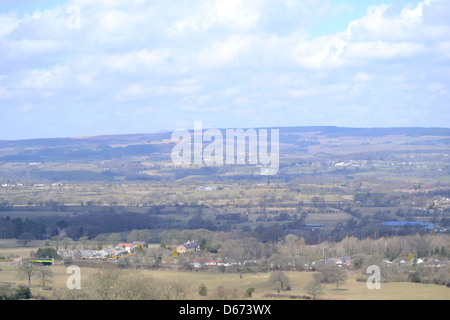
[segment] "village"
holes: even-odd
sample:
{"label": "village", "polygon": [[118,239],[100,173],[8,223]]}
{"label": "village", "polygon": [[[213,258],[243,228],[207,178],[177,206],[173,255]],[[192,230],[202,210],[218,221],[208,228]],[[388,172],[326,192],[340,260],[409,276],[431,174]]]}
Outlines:
{"label": "village", "polygon": [[[118,262],[120,259],[129,258],[143,251],[148,245],[146,242],[140,241],[135,241],[128,243],[118,243],[116,246],[98,250],[82,249],[59,249],[57,252],[62,259],[68,259],[73,262],[80,261],[93,261],[93,260]],[[179,255],[188,254],[192,257],[199,255],[201,251],[199,241],[193,240],[179,245],[173,250],[166,249],[161,251],[161,257],[159,266],[177,265],[177,261],[173,258]],[[189,264],[194,268],[200,268],[220,266],[229,266],[237,264],[239,262],[231,261],[226,261],[216,262],[216,260],[211,258],[192,258]],[[52,263],[55,263],[54,258]],[[33,260],[38,262],[40,260]]]}
{"label": "village", "polygon": [[[242,261],[207,252],[202,252],[199,241],[194,240],[178,245],[175,249],[171,250],[167,248],[159,250],[159,254],[158,263],[146,266],[150,269],[157,268],[176,269],[184,268],[190,270],[214,270],[220,268],[223,273],[228,266],[232,270],[251,270],[251,267],[257,267],[268,262],[260,259],[246,259]],[[142,241],[134,241],[129,243],[123,242],[107,248],[97,250],[85,249],[61,249],[57,250],[59,258],[44,258],[40,259],[32,258],[23,258],[15,259],[14,264],[21,264],[25,261],[46,265],[73,264],[92,261],[117,263],[120,265],[121,260],[133,258],[133,257],[142,253],[145,247],[149,247],[147,243]],[[301,259],[302,263],[301,265],[288,264],[286,269],[290,270],[305,271],[314,271],[319,268],[326,266],[334,266],[340,268],[352,269],[352,256],[337,256],[335,257],[323,257],[311,259]],[[447,263],[446,259],[439,259],[435,256],[431,256],[426,258],[414,257],[411,255],[406,259],[399,258],[391,261],[387,259],[382,260],[384,266],[388,268],[410,268],[417,265],[427,268],[435,270],[446,267]],[[270,269],[280,269],[280,264],[273,260],[267,264]],[[139,267],[146,267],[144,264]]]}

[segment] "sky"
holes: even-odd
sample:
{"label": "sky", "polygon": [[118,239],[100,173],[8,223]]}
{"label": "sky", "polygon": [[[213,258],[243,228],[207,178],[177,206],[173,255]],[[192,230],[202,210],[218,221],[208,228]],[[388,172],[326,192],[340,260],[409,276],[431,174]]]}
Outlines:
{"label": "sky", "polygon": [[450,127],[450,0],[399,1],[301,0],[95,0],[42,1],[30,0],[0,0],[0,140],[87,136],[109,134],[147,133],[194,127],[194,121],[202,121],[204,128],[249,128],[299,126],[383,127]]}

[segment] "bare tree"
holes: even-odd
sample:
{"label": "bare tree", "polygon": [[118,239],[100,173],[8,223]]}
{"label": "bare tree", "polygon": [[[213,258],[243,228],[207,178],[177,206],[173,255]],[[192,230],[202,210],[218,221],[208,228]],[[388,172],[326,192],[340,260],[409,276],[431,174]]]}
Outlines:
{"label": "bare tree", "polygon": [[277,291],[279,292],[283,292],[284,290],[288,290],[287,291],[291,289],[290,285],[290,281],[288,277],[281,271],[275,271],[277,272],[273,272],[270,276],[270,282],[276,285],[277,287]]}
{"label": "bare tree", "polygon": [[138,230],[135,229],[134,231],[133,229],[127,237],[127,241],[130,242],[136,241],[147,242],[151,239],[151,235],[150,231],[146,229]]}
{"label": "bare tree", "polygon": [[87,279],[86,283],[82,289],[78,290],[61,289],[54,292],[56,299],[71,300],[175,300],[186,299],[192,293],[192,289],[185,281],[174,279],[162,279],[149,276],[138,272],[130,274],[125,274],[115,270],[107,270],[105,269]]}
{"label": "bare tree", "polygon": [[337,271],[334,280],[334,282],[336,283],[336,287],[338,291],[339,289],[339,285],[345,283],[347,276],[345,270],[339,267],[338,266]]}
{"label": "bare tree", "polygon": [[28,281],[29,286],[31,286],[31,279],[36,272],[36,265],[26,260],[23,260],[21,265],[16,269],[18,277],[21,279],[29,280]]}
{"label": "bare tree", "polygon": [[93,290],[98,298],[96,299],[105,300],[113,300],[117,299],[120,293],[119,285],[120,285],[119,277],[120,273],[115,270],[109,270],[105,269],[97,273],[91,285]]}
{"label": "bare tree", "polygon": [[323,293],[323,285],[319,282],[321,281],[314,280],[310,282],[305,289],[306,291],[311,297],[314,300]]}
{"label": "bare tree", "polygon": [[184,268],[188,271],[192,271],[193,267],[192,262],[194,258],[193,254],[188,252],[181,254],[180,256],[180,260]]}
{"label": "bare tree", "polygon": [[347,277],[345,270],[341,267],[335,266],[327,266],[319,269],[320,272],[314,276],[315,279],[323,283],[335,283],[337,287],[337,290],[339,290],[339,286],[344,283]]}
{"label": "bare tree", "polygon": [[34,236],[29,232],[25,232],[21,234],[17,240],[19,243],[25,247],[26,245],[34,239]]}
{"label": "bare tree", "polygon": [[344,250],[346,255],[350,255],[350,256],[356,253],[360,242],[358,239],[352,236],[346,236],[340,243]]}
{"label": "bare tree", "polygon": [[39,279],[41,284],[44,289],[46,285],[46,284],[51,283],[53,282],[52,277],[53,279],[53,274],[52,270],[45,266],[40,266],[42,267],[37,267],[35,271],[35,277]]}
{"label": "bare tree", "polygon": [[158,267],[162,262],[163,254],[164,250],[161,248],[152,248],[145,251],[144,251],[146,255],[146,259],[145,260],[150,267]]}

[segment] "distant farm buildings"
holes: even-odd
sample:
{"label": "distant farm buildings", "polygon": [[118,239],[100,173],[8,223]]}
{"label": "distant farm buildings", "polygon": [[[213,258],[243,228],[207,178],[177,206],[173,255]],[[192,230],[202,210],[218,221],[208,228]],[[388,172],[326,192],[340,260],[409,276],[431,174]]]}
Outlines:
{"label": "distant farm buildings", "polygon": [[177,253],[195,252],[200,251],[200,246],[198,241],[189,241],[185,243],[181,245],[179,245],[176,249]]}

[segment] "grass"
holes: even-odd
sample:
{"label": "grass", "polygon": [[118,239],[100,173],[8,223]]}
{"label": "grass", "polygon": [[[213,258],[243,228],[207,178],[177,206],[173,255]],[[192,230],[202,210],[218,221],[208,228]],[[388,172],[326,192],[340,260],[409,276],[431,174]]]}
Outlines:
{"label": "grass", "polygon": [[[241,299],[244,292],[249,288],[256,288],[251,299],[263,300],[268,299],[297,299],[308,295],[305,288],[313,278],[313,272],[285,272],[290,280],[292,290],[283,292],[282,297],[274,297],[277,293],[274,286],[269,281],[270,273],[255,273],[242,275],[233,273],[193,272],[181,272],[157,270],[135,270],[131,272],[162,279],[181,280],[186,282],[193,291],[189,299],[218,299],[217,288],[222,287],[238,294],[237,299]],[[403,282],[381,283],[381,289],[368,290],[365,282],[357,282],[357,274],[349,273],[347,280],[337,291],[335,284],[326,284],[320,299],[343,300],[450,300],[450,289],[439,285]],[[14,266],[6,264],[0,264],[0,283],[13,283],[17,285],[26,285],[27,281],[18,279]],[[54,273],[52,288],[65,288],[67,279],[70,275],[66,273],[66,267],[59,265],[49,267]],[[82,284],[86,285],[95,273],[99,272],[99,269],[85,267],[81,268]],[[38,284],[37,280],[32,280],[32,294],[50,297],[53,293],[48,290],[43,290]],[[202,283],[207,287],[208,294],[205,298],[198,295],[198,288]],[[131,270],[119,269],[126,274]]]}
{"label": "grass", "polygon": [[326,285],[322,298],[334,299],[355,300],[450,300],[450,288],[443,286],[431,284],[422,284],[407,282],[399,282],[381,283],[381,289],[368,289],[365,282],[358,282],[355,275],[351,275],[344,284],[340,286],[340,290],[336,290],[336,286],[332,284]]}
{"label": "grass", "polygon": [[38,248],[43,246],[43,241],[39,240],[34,240],[29,243],[25,247],[19,244],[16,239],[0,239],[0,256],[5,258],[12,257],[16,257],[18,256],[23,257],[27,257],[31,251],[35,252]]}

